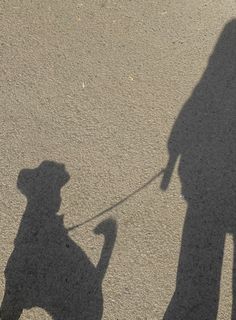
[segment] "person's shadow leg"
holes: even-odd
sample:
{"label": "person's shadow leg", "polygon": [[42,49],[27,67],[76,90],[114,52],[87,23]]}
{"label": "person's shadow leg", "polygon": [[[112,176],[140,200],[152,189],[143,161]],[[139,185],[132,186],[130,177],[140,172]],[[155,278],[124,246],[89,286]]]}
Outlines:
{"label": "person's shadow leg", "polygon": [[209,215],[208,208],[203,208],[190,206],[188,210],[184,227],[177,275],[176,288],[175,292],[164,316],[164,320],[198,320],[202,319],[212,320],[216,320],[217,316],[219,297],[219,289],[225,237],[224,233],[221,229],[220,225],[215,216],[215,212]]}

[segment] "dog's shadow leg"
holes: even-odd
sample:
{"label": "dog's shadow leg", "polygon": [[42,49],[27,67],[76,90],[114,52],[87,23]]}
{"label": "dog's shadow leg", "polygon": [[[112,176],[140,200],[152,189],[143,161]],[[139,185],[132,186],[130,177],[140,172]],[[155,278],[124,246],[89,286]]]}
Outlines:
{"label": "dog's shadow leg", "polygon": [[22,315],[23,308],[22,308],[9,297],[9,293],[5,293],[2,303],[0,313],[0,319],[3,320],[16,320],[20,319],[21,313]]}

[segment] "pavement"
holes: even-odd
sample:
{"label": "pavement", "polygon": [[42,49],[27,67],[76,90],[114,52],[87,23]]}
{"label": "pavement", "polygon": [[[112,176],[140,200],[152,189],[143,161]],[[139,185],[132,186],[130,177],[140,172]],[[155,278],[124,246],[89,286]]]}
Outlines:
{"label": "pavement", "polygon": [[[182,182],[176,157],[169,185],[162,171],[168,163],[168,143],[172,129],[183,107],[193,94],[196,87],[204,78],[204,73],[209,67],[209,61],[226,26],[232,31],[236,9],[236,1],[211,1],[115,0],[60,1],[2,0],[0,4],[0,55],[1,59],[0,104],[0,298],[5,299],[7,319],[28,319],[56,319],[59,308],[64,312],[62,319],[76,319],[74,311],[80,312],[81,319],[108,320],[161,320],[166,313],[165,319],[200,319],[197,313],[200,303],[184,306],[184,316],[167,310],[175,290],[181,246],[181,240],[189,198],[181,190]],[[233,232],[225,230],[222,269],[220,276],[220,291],[218,319],[230,319],[232,306]],[[75,279],[78,269],[80,281],[78,285],[79,300],[74,299]],[[216,93],[220,91],[223,73],[214,82]],[[206,316],[202,310],[202,319],[216,319],[216,315]],[[89,297],[91,291],[94,303],[91,308]],[[64,247],[64,241],[71,249],[71,255]],[[93,288],[87,293],[86,282]],[[46,218],[44,213],[51,211],[51,216]],[[188,316],[189,308],[196,314]],[[191,275],[197,269],[192,264]],[[68,300],[63,308],[65,300],[66,289]],[[194,285],[186,280],[186,287]],[[200,279],[192,276],[196,283]],[[188,296],[188,290],[181,294]],[[96,276],[96,267],[100,274]],[[83,281],[83,290],[79,286]]]}

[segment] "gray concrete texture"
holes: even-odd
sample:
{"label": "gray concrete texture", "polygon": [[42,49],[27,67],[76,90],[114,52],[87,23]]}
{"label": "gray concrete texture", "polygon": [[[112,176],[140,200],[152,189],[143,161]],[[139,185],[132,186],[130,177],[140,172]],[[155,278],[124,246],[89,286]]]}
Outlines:
{"label": "gray concrete texture", "polygon": [[[146,184],[153,177],[165,167],[168,160],[168,142],[172,128],[181,110],[209,65],[209,59],[224,28],[235,17],[236,1],[205,1],[112,0],[62,1],[1,0],[0,5],[0,54],[1,58],[0,137],[0,298],[3,299],[6,283],[4,273],[7,263],[15,276],[19,276],[14,268],[23,253],[17,239],[22,231],[19,227],[26,207],[26,199],[22,193],[22,185],[27,186],[26,182],[17,183],[21,169],[36,169],[43,161],[48,160],[64,164],[70,178],[61,191],[61,203],[59,215],[64,215],[64,221],[60,223],[66,228],[82,223],[118,202],[140,188],[136,193],[98,218],[68,232],[65,238],[83,251],[94,266],[99,262],[105,238],[94,233],[93,229],[104,219],[113,218],[117,223],[117,235],[107,270],[102,284],[103,298],[103,320],[141,319],[145,320],[163,319],[165,313],[167,319],[216,319],[215,310],[208,314],[206,310],[198,311],[202,306],[199,296],[188,296],[194,284],[186,279],[180,295],[187,297],[182,307],[176,302],[166,311],[175,289],[182,234],[187,207],[188,197],[181,195],[181,175],[175,166],[169,187],[166,191],[160,189],[161,176]],[[232,304],[232,277],[233,249],[232,232],[224,229],[226,236],[222,272],[220,280],[220,299],[217,319],[230,319]],[[23,310],[20,319],[54,319],[38,302]],[[96,307],[93,316],[82,316],[77,319],[102,319]],[[205,279],[204,290],[211,292],[213,279]],[[224,72],[216,80],[215,91],[219,93]],[[198,261],[193,261],[191,272],[193,280],[201,282],[193,273]],[[84,299],[82,309],[89,309],[89,302]],[[8,262],[14,248],[20,251]],[[63,319],[76,319],[70,313]],[[207,296],[204,301],[218,298]],[[192,136],[187,132],[181,135]],[[13,320],[18,317],[9,316]],[[30,189],[29,193],[37,192]]]}

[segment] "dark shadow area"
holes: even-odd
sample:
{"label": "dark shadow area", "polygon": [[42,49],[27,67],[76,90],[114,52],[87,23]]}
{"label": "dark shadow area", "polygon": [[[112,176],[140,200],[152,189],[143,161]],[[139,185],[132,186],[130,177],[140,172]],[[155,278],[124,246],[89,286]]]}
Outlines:
{"label": "dark shadow area", "polygon": [[[188,100],[183,107],[172,129],[168,142],[169,160],[167,164],[161,185],[162,190],[166,190],[174,168],[179,158],[179,165],[178,171],[182,186],[182,193],[188,205],[183,231],[182,241],[178,267],[175,292],[164,316],[164,320],[216,320],[218,311],[220,283],[225,237],[227,233],[232,234],[236,243],[236,19],[226,25],[219,39],[209,60],[208,65],[202,77]],[[233,271],[233,296],[232,319],[236,320],[236,255],[235,253]]]}
{"label": "dark shadow area", "polygon": [[60,190],[69,181],[69,175],[65,169],[64,165],[49,161],[45,161],[34,169],[23,169],[18,175],[17,188],[27,197],[27,203],[14,244],[14,249],[8,261],[5,271],[6,282],[5,293],[1,308],[1,320],[12,320],[19,319],[23,309],[29,309],[36,306],[43,309],[55,320],[101,320],[103,311],[102,282],[109,263],[116,237],[116,221],[108,219],[100,223],[93,232],[104,235],[104,243],[98,265],[94,266],[84,252],[69,236],[63,222],[63,215],[57,215],[61,202]]}

